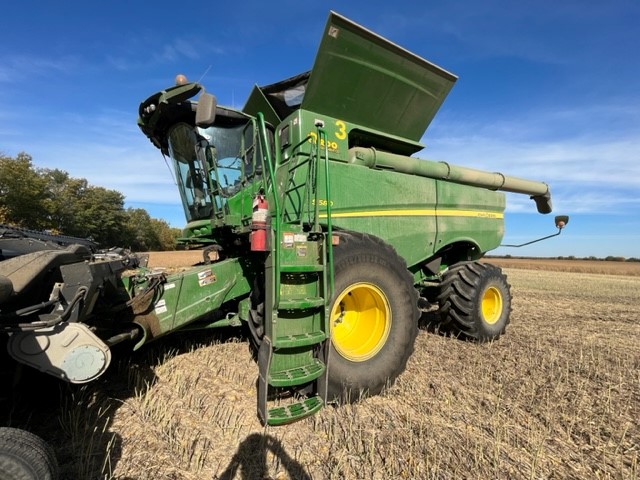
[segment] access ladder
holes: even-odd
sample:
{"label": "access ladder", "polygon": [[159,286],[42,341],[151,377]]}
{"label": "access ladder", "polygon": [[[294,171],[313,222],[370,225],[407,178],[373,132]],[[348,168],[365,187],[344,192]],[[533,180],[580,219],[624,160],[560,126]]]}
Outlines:
{"label": "access ladder", "polygon": [[[283,191],[277,192],[272,189],[276,182],[271,182],[273,203],[272,210],[271,248],[265,264],[265,315],[264,336],[258,352],[258,415],[264,425],[280,425],[293,422],[314,414],[327,403],[328,360],[330,341],[329,312],[333,281],[330,206],[327,207],[327,221],[325,231],[319,223],[318,200],[318,166],[323,163],[326,188],[326,200],[330,198],[328,175],[328,150],[323,151],[305,140],[297,146],[311,145],[311,152],[305,153],[299,149],[286,164],[277,167],[284,170],[277,173],[286,176]],[[267,158],[268,176],[276,178],[271,158]],[[327,133],[318,124],[318,138]],[[259,121],[265,136],[263,120],[259,114]],[[324,162],[320,162],[323,152]]]}

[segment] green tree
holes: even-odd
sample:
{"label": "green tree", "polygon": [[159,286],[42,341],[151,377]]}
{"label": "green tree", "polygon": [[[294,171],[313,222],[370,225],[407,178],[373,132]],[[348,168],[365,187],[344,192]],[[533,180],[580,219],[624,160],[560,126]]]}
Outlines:
{"label": "green tree", "polygon": [[165,251],[166,250],[174,250],[176,247],[176,240],[181,234],[181,229],[170,227],[166,221],[153,218],[152,217],[151,222],[158,238],[160,246],[159,250]]}
{"label": "green tree", "polygon": [[79,231],[83,229],[76,226],[77,213],[80,199],[88,187],[88,182],[84,179],[79,179],[71,178],[67,172],[57,169],[52,170],[45,170],[43,174],[47,181],[47,187],[50,195],[48,208],[50,228],[63,233],[76,236],[80,235]]}
{"label": "green tree", "polygon": [[90,185],[86,179],[72,177],[65,171],[58,169],[37,169],[32,163],[32,158],[25,153],[19,153],[15,159],[0,154],[0,221],[34,229],[51,229],[66,235],[93,239],[104,248],[115,246],[127,247],[137,251],[162,250],[174,250],[180,230],[171,228],[164,220],[152,219],[144,209],[124,209],[124,196],[117,191]]}
{"label": "green tree", "polygon": [[73,178],[66,172],[58,169],[42,171],[42,175],[45,180],[49,194],[47,205],[49,227],[68,235],[82,237],[91,237],[105,248],[122,244],[128,237],[125,227],[126,219],[124,208],[124,196],[117,191],[89,185],[87,179]]}
{"label": "green tree", "polygon": [[127,231],[126,246],[135,251],[142,251],[159,250],[159,241],[155,231],[151,222],[151,218],[147,212],[143,209],[128,208],[126,211],[127,221],[126,225]]}
{"label": "green tree", "polygon": [[172,229],[165,221],[151,218],[147,212],[143,209],[128,208],[126,212],[127,218],[127,233],[128,233],[126,245],[134,251],[159,251],[175,249],[176,243],[176,239],[180,233],[180,229]]}
{"label": "green tree", "polygon": [[126,216],[124,208],[124,196],[119,192],[101,187],[89,186],[78,196],[74,217],[73,231],[72,235],[86,237],[92,237],[103,247],[122,246],[122,242],[127,238],[126,226]]}
{"label": "green tree", "polygon": [[16,158],[0,155],[0,211],[4,222],[31,228],[48,228],[47,219],[49,194],[47,188],[47,182],[32,165],[32,159],[27,153],[19,153]]}

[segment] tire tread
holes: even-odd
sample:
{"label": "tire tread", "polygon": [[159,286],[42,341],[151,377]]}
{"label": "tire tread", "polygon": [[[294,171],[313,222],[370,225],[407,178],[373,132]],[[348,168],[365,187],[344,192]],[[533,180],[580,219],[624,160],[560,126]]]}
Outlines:
{"label": "tire tread", "polygon": [[[456,332],[468,339],[481,342],[495,340],[502,335],[510,321],[511,303],[510,286],[500,268],[490,264],[475,262],[463,262],[450,267],[445,273],[441,285],[440,293],[437,298],[440,308],[440,312],[443,324],[453,327]],[[505,311],[498,322],[496,331],[489,332],[477,314],[480,291],[487,282],[494,282],[502,291]]]}
{"label": "tire tread", "polygon": [[[0,474],[6,472],[12,472],[13,477],[17,479],[34,480],[57,480],[59,475],[58,466],[52,447],[38,436],[24,430],[2,426],[0,430]],[[28,469],[24,469],[24,464],[29,465]]]}
{"label": "tire tread", "polygon": [[[331,366],[329,370],[330,382],[330,396],[340,402],[353,402],[365,397],[380,393],[384,387],[392,384],[399,375],[405,370],[407,362],[413,352],[418,331],[419,310],[418,306],[418,293],[413,286],[413,278],[407,268],[405,261],[397,253],[394,248],[377,237],[363,233],[339,231],[333,233],[340,237],[339,246],[334,249],[334,264],[341,265],[340,270],[351,269],[368,262],[393,271],[403,286],[404,297],[401,302],[415,306],[411,310],[411,318],[405,320],[409,326],[407,345],[394,354],[394,367],[391,374],[379,369],[369,368],[366,374],[366,378],[359,377],[348,385],[338,384],[338,379],[331,379]],[[391,333],[386,346],[394,343],[395,339],[391,337]],[[340,355],[336,352],[332,351],[332,359]],[[369,360],[363,363],[368,364]]]}

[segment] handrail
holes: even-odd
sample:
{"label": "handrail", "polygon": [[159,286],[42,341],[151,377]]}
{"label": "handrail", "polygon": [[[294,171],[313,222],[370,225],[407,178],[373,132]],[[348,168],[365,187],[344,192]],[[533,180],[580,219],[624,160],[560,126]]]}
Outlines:
{"label": "handrail", "polygon": [[[329,280],[328,282],[329,288],[327,294],[326,299],[331,299],[333,295],[334,287],[333,251],[332,221],[331,214],[331,202],[329,168],[328,141],[326,130],[319,130],[318,138],[324,138],[325,152],[325,181],[326,203],[327,226],[326,241],[327,257],[328,271],[326,274]],[[327,311],[327,318],[330,318],[330,312]],[[316,222],[318,221],[319,215],[316,215]],[[316,209],[319,202],[316,200]],[[327,305],[327,309],[331,307]]]}
{"label": "handrail", "polygon": [[[308,142],[312,137],[312,135],[308,135],[304,139],[292,147],[291,151],[292,153],[290,161],[292,165],[287,166],[289,176],[288,178],[288,182],[293,182],[293,186],[291,188],[287,183],[283,198],[285,201],[288,194],[297,190],[304,188],[304,191],[301,196],[305,198],[301,202],[301,207],[298,213],[297,219],[302,223],[304,220],[304,213],[308,210],[304,208],[305,200],[309,200],[309,195],[308,186],[310,182],[309,176],[311,173],[313,168],[314,150],[315,146],[312,145],[312,150],[305,159],[300,160],[299,149]],[[295,171],[310,163],[306,181],[303,183],[295,184]],[[284,218],[286,207],[283,206],[283,210],[281,214]]]}
{"label": "handrail", "polygon": [[[309,163],[309,169],[306,180],[306,193],[302,194],[306,199],[301,206],[298,220],[304,221],[304,211],[311,212],[308,208],[310,198],[309,183],[312,187],[317,185],[320,161],[323,155],[325,166],[324,170],[327,224],[327,229],[325,238],[327,267],[325,271],[327,290],[325,296],[327,302],[332,296],[334,288],[331,207],[331,198],[329,176],[329,159],[327,134],[322,125],[317,125],[317,140],[307,158],[290,166],[287,166],[289,178],[293,178],[297,169]],[[266,125],[263,114],[259,112],[257,115],[260,139],[264,147],[263,164],[266,159],[268,175],[271,180],[270,190],[273,200],[273,208],[275,224],[273,229],[279,236],[281,232],[284,212],[284,205],[281,206],[276,184],[275,169],[267,141]],[[272,238],[273,244],[274,266],[272,270],[274,290],[274,308],[278,307],[280,299],[280,238]],[[320,233],[319,217],[319,189],[314,187],[313,192],[315,196],[313,217],[313,230]],[[293,152],[309,141],[313,136],[309,134],[306,138],[293,147]],[[296,185],[290,189],[287,183],[285,194],[303,187],[303,185]],[[324,155],[322,153],[321,146],[324,142]],[[286,197],[282,200],[286,202]]]}
{"label": "handrail", "polygon": [[[280,276],[278,273],[280,270],[280,239],[273,236],[274,230],[279,236],[281,231],[280,208],[276,183],[274,167],[271,156],[266,129],[266,124],[262,112],[258,112],[257,116],[260,138],[263,148],[263,165],[265,157],[267,162],[268,172],[271,182],[271,190],[273,199],[273,203],[275,222],[275,229],[271,228],[271,239],[273,246],[273,253],[275,265],[271,272],[272,278],[272,283],[274,286],[274,308],[278,308],[280,297]],[[265,178],[265,196],[267,193],[267,181]],[[265,319],[269,323],[272,319]]]}
{"label": "handrail", "polygon": [[269,174],[272,181],[272,190],[274,194],[274,203],[275,211],[279,213],[279,202],[275,188],[275,177],[274,168],[269,147],[267,138],[266,125],[263,114],[259,111],[257,115],[258,121],[260,138],[264,148],[264,157],[266,157]]}

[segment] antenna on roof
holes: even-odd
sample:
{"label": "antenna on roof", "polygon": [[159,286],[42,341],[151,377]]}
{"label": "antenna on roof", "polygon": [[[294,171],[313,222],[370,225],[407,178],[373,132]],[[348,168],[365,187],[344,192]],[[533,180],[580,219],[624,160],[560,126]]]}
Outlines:
{"label": "antenna on roof", "polygon": [[200,83],[202,80],[206,75],[210,69],[211,69],[212,65],[209,65],[207,69],[205,71],[200,78],[199,78],[197,83]]}

